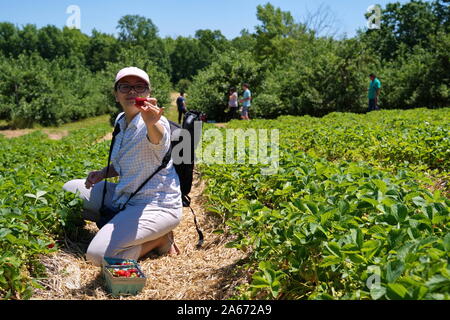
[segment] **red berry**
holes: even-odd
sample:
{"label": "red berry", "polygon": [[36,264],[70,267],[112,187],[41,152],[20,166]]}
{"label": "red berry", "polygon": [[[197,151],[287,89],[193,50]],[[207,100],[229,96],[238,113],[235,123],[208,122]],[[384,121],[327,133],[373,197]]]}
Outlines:
{"label": "red berry", "polygon": [[136,106],[144,106],[146,101],[147,101],[147,98],[143,98],[137,97],[136,99],[135,97]]}
{"label": "red berry", "polygon": [[53,248],[55,244],[53,243],[52,243],[47,246],[47,247],[51,249],[52,248]]}

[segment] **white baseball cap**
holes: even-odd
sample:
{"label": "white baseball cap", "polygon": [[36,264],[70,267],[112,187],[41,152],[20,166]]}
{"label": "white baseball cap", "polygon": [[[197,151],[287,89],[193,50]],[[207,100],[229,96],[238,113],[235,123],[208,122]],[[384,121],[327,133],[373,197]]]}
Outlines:
{"label": "white baseball cap", "polygon": [[136,67],[127,67],[122,69],[116,74],[115,84],[121,79],[127,76],[135,76],[140,78],[143,80],[150,86],[150,82],[148,74],[144,71]]}

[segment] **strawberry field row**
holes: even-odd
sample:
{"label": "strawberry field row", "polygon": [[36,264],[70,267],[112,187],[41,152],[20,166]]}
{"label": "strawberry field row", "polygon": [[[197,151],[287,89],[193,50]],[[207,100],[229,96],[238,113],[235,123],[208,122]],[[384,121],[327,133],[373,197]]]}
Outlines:
{"label": "strawberry field row", "polygon": [[46,275],[39,259],[40,255],[55,252],[59,246],[54,244],[54,238],[61,236],[76,222],[76,213],[80,211],[81,202],[73,195],[62,191],[62,186],[67,180],[85,176],[89,169],[97,168],[106,161],[107,142],[98,144],[93,143],[112,129],[107,124],[86,129],[78,130],[60,141],[49,140],[45,134],[37,132],[14,139],[6,139],[0,135],[0,291],[1,298],[30,298],[34,287],[40,286],[36,280]]}
{"label": "strawberry field row", "polygon": [[[368,115],[334,114],[318,119],[307,117],[284,117],[271,121],[232,122],[228,127],[280,128],[280,167],[277,175],[262,175],[259,165],[226,165],[200,166],[206,180],[210,211],[224,216],[228,231],[236,238],[228,245],[250,252],[250,262],[245,266],[252,273],[251,284],[242,286],[239,298],[318,299],[449,299],[450,285],[450,218],[449,211],[450,201],[440,190],[430,191],[417,179],[419,172],[400,165],[396,167],[397,160],[386,158],[393,152],[392,145],[399,145],[403,142],[409,143],[416,152],[408,159],[414,166],[430,171],[437,162],[441,173],[448,174],[448,128],[443,125],[450,110],[413,110],[401,112],[381,112]],[[385,170],[370,164],[379,163],[380,158],[385,166],[395,166],[396,170]],[[427,158],[428,150],[419,149],[419,145],[427,145],[432,154]],[[360,140],[351,142],[356,131]],[[388,141],[385,146],[375,141]]]}
{"label": "strawberry field row", "polygon": [[275,128],[280,129],[280,139],[294,149],[306,151],[310,154],[324,157],[331,161],[341,159],[355,161],[363,160],[375,166],[397,168],[408,167],[422,171],[429,171],[448,172],[450,167],[450,108],[436,109],[428,109],[423,108],[404,111],[400,110],[388,110],[364,114],[342,113],[332,113],[322,118],[285,116],[281,117],[277,121],[256,120],[246,123],[236,122],[230,123],[229,128]]}

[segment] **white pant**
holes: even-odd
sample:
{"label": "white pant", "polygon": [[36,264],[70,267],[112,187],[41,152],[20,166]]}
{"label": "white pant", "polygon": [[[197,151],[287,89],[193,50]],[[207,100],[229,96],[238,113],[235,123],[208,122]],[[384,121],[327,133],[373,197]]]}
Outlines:
{"label": "white pant", "polygon": [[[158,207],[151,205],[134,205],[128,204],[125,209],[117,214],[111,221],[101,228],[89,245],[86,255],[86,259],[96,265],[100,267],[104,256],[110,257],[128,259],[138,259],[140,255],[142,244],[157,239],[171,231],[180,223],[182,215],[182,207],[173,209]],[[100,216],[99,210],[101,205],[104,181],[96,184],[90,189],[86,189],[84,179],[78,179],[67,182],[63,187],[64,190],[75,193],[78,191],[81,197],[84,201],[84,210],[83,215],[86,220],[97,221]],[[105,197],[105,205],[111,207],[111,203],[116,184],[107,182],[107,193]]]}

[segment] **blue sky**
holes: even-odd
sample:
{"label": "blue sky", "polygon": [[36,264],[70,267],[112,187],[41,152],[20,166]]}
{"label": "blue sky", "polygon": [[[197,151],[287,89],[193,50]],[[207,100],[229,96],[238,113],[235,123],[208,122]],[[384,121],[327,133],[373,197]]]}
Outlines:
{"label": "blue sky", "polygon": [[[239,35],[241,30],[245,28],[252,32],[259,23],[256,17],[256,9],[257,5],[269,2],[285,11],[290,11],[296,21],[302,21],[308,11],[313,12],[321,6],[328,9],[335,17],[337,27],[340,35],[345,34],[349,37],[355,36],[357,28],[366,28],[364,14],[370,5],[379,4],[383,6],[395,0],[273,0],[269,1],[249,0],[138,0],[131,1],[105,0],[90,1],[86,0],[29,0],[11,1],[0,0],[1,9],[0,20],[10,22],[20,26],[30,23],[41,27],[49,24],[63,27],[70,15],[65,12],[70,5],[77,5],[81,11],[81,31],[87,34],[91,34],[92,29],[111,34],[116,34],[117,21],[123,16],[129,14],[137,14],[150,18],[158,28],[160,37],[193,36],[197,29],[207,29],[220,30],[229,40]],[[409,1],[401,0],[398,2],[405,3]]]}

